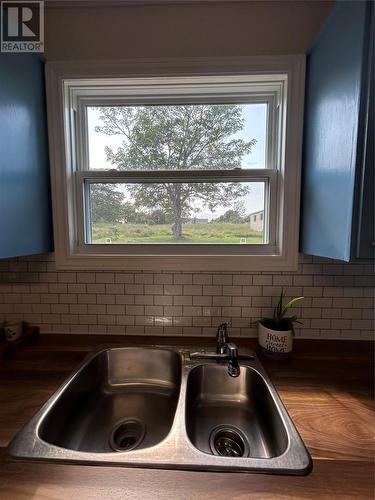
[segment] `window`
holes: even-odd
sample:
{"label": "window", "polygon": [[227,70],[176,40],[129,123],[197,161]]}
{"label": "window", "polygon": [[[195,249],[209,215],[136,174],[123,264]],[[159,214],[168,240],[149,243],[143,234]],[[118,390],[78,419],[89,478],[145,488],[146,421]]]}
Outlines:
{"label": "window", "polygon": [[[288,128],[297,124],[300,117],[297,68],[303,76],[303,64],[297,57],[291,67],[286,64],[284,70],[241,72],[214,75],[125,77],[119,75],[99,78],[88,63],[84,77],[73,67],[48,64],[48,100],[52,162],[56,257],[60,268],[217,269],[275,269],[295,265],[298,215],[290,211],[298,207],[299,157],[298,131],[288,140]],[[286,212],[295,224],[289,242],[285,221]],[[294,83],[296,93],[290,94]]]}

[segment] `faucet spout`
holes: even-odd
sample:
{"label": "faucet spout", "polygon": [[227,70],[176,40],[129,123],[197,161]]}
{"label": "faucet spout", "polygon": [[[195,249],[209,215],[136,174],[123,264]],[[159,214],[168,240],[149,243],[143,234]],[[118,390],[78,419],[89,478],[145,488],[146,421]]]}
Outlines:
{"label": "faucet spout", "polygon": [[218,328],[216,337],[217,345],[216,352],[219,354],[225,354],[227,349],[228,333],[228,329],[229,323],[225,322],[221,324],[220,324]]}

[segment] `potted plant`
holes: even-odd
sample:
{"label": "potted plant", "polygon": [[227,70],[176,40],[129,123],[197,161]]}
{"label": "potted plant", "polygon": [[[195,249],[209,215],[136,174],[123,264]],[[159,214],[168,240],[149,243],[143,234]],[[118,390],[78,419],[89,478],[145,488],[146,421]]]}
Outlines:
{"label": "potted plant", "polygon": [[294,323],[301,323],[297,320],[297,316],[286,316],[287,312],[298,302],[304,299],[304,297],[296,297],[291,299],[284,305],[283,303],[285,296],[284,290],[282,290],[277,304],[274,309],[273,317],[266,317],[262,318],[257,321],[259,332],[258,339],[261,351],[265,356],[277,359],[283,359],[289,357],[293,349]]}

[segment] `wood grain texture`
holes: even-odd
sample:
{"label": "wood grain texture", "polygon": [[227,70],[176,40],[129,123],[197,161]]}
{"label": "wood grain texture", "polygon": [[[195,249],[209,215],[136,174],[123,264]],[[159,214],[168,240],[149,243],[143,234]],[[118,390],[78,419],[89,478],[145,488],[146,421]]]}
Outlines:
{"label": "wood grain texture", "polygon": [[[46,499],[143,499],[266,499],[365,499],[374,499],[374,466],[373,459],[375,445],[373,391],[373,345],[366,342],[298,341],[293,359],[286,363],[264,361],[265,366],[313,457],[315,470],[307,477],[299,477],[253,474],[202,472],[67,465],[13,461],[6,456],[5,448],[9,441],[51,395],[90,350],[100,345],[116,344],[169,343],[174,339],[160,339],[77,336],[43,335],[41,339],[12,353],[0,366],[0,500]],[[254,340],[240,339],[239,344],[255,347]],[[199,342],[204,339],[183,339],[186,344]]]}

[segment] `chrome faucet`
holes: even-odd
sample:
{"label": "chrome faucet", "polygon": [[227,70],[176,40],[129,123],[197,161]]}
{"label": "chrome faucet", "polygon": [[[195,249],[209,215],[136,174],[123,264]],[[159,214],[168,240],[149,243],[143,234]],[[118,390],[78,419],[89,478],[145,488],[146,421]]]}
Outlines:
{"label": "chrome faucet", "polygon": [[228,370],[228,374],[232,377],[238,377],[240,373],[240,368],[238,360],[238,350],[237,346],[233,343],[227,343],[227,348],[229,355]]}
{"label": "chrome faucet", "polygon": [[228,342],[228,331],[227,331],[229,323],[223,323],[219,325],[216,338],[217,342],[216,353],[196,352],[190,353],[190,359],[213,359],[217,361],[228,361],[228,374],[232,377],[238,377],[240,373],[240,366],[238,360],[239,359],[237,346],[234,343]]}
{"label": "chrome faucet", "polygon": [[228,333],[228,329],[229,323],[225,322],[220,324],[217,330],[217,334],[216,337],[217,345],[216,352],[219,354],[225,354],[227,349]]}

